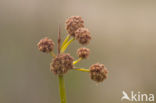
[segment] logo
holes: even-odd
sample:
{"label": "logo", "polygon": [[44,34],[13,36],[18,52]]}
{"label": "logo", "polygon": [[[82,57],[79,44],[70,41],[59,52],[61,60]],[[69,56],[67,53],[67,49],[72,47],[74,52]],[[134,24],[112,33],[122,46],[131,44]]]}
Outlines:
{"label": "logo", "polygon": [[139,92],[136,93],[133,91],[130,92],[131,95],[129,97],[128,94],[124,91],[122,91],[123,96],[121,97],[121,101],[125,100],[132,101],[140,101],[153,102],[154,100],[154,94],[146,94]]}

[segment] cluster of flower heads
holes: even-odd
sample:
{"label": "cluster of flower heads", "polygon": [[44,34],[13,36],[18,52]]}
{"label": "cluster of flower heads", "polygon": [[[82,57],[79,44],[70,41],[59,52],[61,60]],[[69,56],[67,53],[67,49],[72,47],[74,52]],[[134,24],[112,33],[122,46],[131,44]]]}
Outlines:
{"label": "cluster of flower heads", "polygon": [[85,45],[83,44],[88,44],[91,39],[91,36],[89,30],[86,28],[84,28],[84,22],[80,16],[71,16],[73,17],[69,17],[66,21],[66,29],[69,35],[70,35],[76,38],[76,40],[78,40],[80,44]]}
{"label": "cluster of flower heads", "polygon": [[[91,65],[89,69],[78,69],[73,66],[80,61],[80,60],[85,59],[89,56],[90,52],[90,51],[88,48],[84,47],[80,48],[77,50],[77,54],[79,58],[80,59],[78,59],[74,61],[74,58],[68,53],[64,53],[64,51],[60,53],[57,54],[59,55],[55,55],[53,52],[55,43],[54,45],[54,42],[52,40],[46,37],[42,39],[41,39],[37,45],[39,50],[45,53],[49,53],[53,54],[54,59],[53,57],[51,64],[50,65],[50,69],[54,74],[59,75],[63,75],[67,73],[68,71],[73,69],[76,70],[85,71],[89,72],[90,76],[91,79],[97,82],[101,82],[105,79],[107,78],[108,71],[106,67],[102,64],[97,63],[92,65]],[[85,45],[89,43],[91,39],[91,35],[88,29],[86,28],[85,28],[83,19],[79,16],[72,16],[67,19],[65,23],[67,32],[68,32],[68,35],[64,42],[63,41],[61,48],[59,49],[66,49],[71,42],[72,41],[68,39],[72,38],[73,40],[77,40],[80,44]]]}

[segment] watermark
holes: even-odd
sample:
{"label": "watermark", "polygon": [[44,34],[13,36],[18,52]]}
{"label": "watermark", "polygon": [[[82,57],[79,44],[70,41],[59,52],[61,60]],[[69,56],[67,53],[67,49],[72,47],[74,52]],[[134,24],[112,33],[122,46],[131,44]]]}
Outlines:
{"label": "watermark", "polygon": [[141,91],[136,92],[132,91],[129,93],[131,95],[127,95],[129,94],[124,91],[122,91],[123,96],[121,97],[121,101],[126,100],[131,101],[135,101],[135,102],[139,101],[144,102],[142,101],[149,102],[153,102],[154,100],[154,94],[148,94],[139,92]]}

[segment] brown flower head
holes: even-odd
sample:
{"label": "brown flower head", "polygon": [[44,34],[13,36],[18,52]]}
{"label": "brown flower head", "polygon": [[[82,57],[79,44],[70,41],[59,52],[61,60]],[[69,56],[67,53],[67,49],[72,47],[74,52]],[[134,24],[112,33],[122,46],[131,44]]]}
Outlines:
{"label": "brown flower head", "polygon": [[51,68],[50,68],[53,73],[56,74],[60,75],[65,74],[68,70],[73,69],[73,58],[69,55],[71,54],[61,54],[57,56],[56,56],[53,60],[51,64]]}
{"label": "brown flower head", "polygon": [[89,29],[84,28],[80,28],[76,30],[75,35],[76,39],[80,42],[79,43],[83,45],[88,44],[91,39],[91,36],[89,31],[87,30]]}
{"label": "brown flower head", "polygon": [[84,27],[84,22],[80,16],[71,16],[73,17],[69,17],[66,21],[66,29],[67,31],[70,35],[75,37],[75,31],[79,28]]}
{"label": "brown flower head", "polygon": [[38,42],[38,44],[37,45],[40,51],[48,53],[52,51],[53,51],[54,47],[54,42],[50,39],[46,37],[42,39]]}
{"label": "brown flower head", "polygon": [[83,58],[84,59],[88,57],[90,52],[91,51],[87,48],[83,47],[84,48],[79,48],[77,51],[77,53],[79,57],[79,58]]}
{"label": "brown flower head", "polygon": [[107,78],[108,70],[105,68],[103,64],[96,63],[98,64],[93,64],[90,68],[90,78],[93,80],[97,82],[101,82],[105,79]]}

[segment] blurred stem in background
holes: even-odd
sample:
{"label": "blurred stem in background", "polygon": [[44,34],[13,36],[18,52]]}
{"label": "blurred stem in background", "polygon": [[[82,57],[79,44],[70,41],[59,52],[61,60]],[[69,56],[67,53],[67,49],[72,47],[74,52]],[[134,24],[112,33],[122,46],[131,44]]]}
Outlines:
{"label": "blurred stem in background", "polygon": [[66,103],[66,94],[64,82],[64,78],[63,75],[59,75],[59,89],[60,93],[61,103]]}

